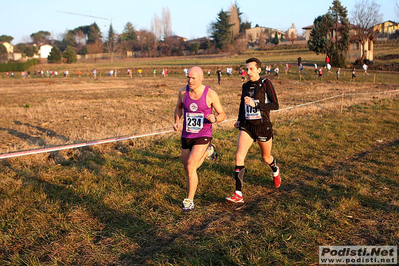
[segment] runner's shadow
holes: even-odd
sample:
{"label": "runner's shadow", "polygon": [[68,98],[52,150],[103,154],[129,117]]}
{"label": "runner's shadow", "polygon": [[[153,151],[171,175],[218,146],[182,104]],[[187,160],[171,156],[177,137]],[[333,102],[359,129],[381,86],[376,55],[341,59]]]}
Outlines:
{"label": "runner's shadow", "polygon": [[45,140],[42,139],[38,137],[34,137],[27,134],[13,129],[3,128],[0,127],[0,130],[5,131],[7,131],[9,134],[24,140],[31,142],[31,143],[39,146],[43,146],[46,144]]}
{"label": "runner's shadow", "polygon": [[32,125],[32,124],[27,123],[23,123],[19,121],[15,121],[13,122],[17,125],[22,125],[36,129],[43,133],[45,133],[47,136],[57,138],[61,140],[66,142],[70,140],[68,137],[61,135],[57,134],[55,131],[41,127]]}

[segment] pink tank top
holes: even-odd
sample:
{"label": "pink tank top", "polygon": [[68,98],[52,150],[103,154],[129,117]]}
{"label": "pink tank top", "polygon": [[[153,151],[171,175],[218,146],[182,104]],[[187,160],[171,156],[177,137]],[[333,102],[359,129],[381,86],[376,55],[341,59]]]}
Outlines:
{"label": "pink tank top", "polygon": [[206,86],[202,95],[199,100],[193,100],[189,95],[189,87],[187,84],[185,96],[183,100],[184,118],[183,123],[182,138],[193,138],[208,137],[212,137],[212,123],[205,117],[209,114],[212,114],[212,108],[207,106],[206,99],[209,88],[210,87]]}

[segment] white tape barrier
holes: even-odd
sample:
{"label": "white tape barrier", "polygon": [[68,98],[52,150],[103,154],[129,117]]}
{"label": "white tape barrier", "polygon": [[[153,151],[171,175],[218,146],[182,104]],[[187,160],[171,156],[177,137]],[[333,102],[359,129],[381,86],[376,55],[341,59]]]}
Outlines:
{"label": "white tape barrier", "polygon": [[87,142],[75,144],[71,144],[46,148],[31,150],[16,152],[9,153],[5,154],[0,154],[0,159],[2,159],[27,155],[37,154],[41,153],[58,151],[63,150],[89,146],[94,145],[120,141],[125,140],[144,137],[169,133],[174,132],[174,130],[169,130],[167,131],[157,132],[145,134],[137,135],[122,137],[113,138],[101,140]]}
{"label": "white tape barrier", "polygon": [[[160,135],[170,133],[175,131],[173,130],[168,130],[164,131],[145,134],[135,135],[123,137],[116,137],[108,139],[87,142],[75,144],[71,144],[46,148],[31,150],[1,154],[0,155],[0,159],[3,159],[28,155],[57,151],[76,148],[85,147],[93,145],[102,144],[121,141],[124,140],[139,138],[150,136]],[[349,96],[354,95],[379,94],[394,93],[399,91],[399,90],[393,90],[391,91],[382,92],[364,93],[360,93],[342,94],[326,98],[319,100],[293,106],[281,109],[272,111],[274,112],[278,112],[292,109],[297,108],[304,106],[313,104],[331,99],[343,97],[341,96],[345,95]],[[222,122],[223,123],[234,121],[237,119],[229,119]]]}

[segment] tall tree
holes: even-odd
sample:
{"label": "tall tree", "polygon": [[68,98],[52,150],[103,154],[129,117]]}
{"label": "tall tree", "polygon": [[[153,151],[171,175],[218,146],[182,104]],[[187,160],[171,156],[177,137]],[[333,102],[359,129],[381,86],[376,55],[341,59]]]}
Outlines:
{"label": "tall tree", "polygon": [[90,25],[88,32],[88,39],[87,43],[94,43],[98,40],[100,40],[102,39],[102,35],[100,29],[96,23],[94,23]]}
{"label": "tall tree", "polygon": [[66,30],[66,31],[62,40],[62,47],[60,47],[62,51],[66,49],[68,46],[75,47],[76,45],[76,43],[74,31],[70,30]]}
{"label": "tall tree", "polygon": [[154,16],[151,22],[151,31],[154,35],[155,37],[157,42],[159,42],[161,40],[162,36],[162,19],[156,14],[154,14]]}
{"label": "tall tree", "polygon": [[[25,53],[26,51],[27,45],[24,43],[18,43],[16,46],[16,48],[20,51],[18,52]],[[15,52],[15,49],[14,50]]]}
{"label": "tall tree", "polygon": [[251,22],[245,21],[246,22],[242,22],[240,25],[240,33],[245,33],[246,28],[247,29],[250,29],[251,27]]}
{"label": "tall tree", "polygon": [[172,36],[172,27],[171,16],[170,11],[168,7],[163,7],[162,10],[162,25],[163,37],[164,39],[168,37]]}
{"label": "tall tree", "polygon": [[397,1],[395,4],[395,14],[397,19],[399,19],[399,4]]}
{"label": "tall tree", "polygon": [[316,52],[317,54],[324,53],[331,57],[331,63],[336,66],[344,66],[346,63],[346,58],[350,40],[350,24],[347,15],[347,9],[341,5],[340,0],[334,0],[327,14],[317,17],[314,21],[313,27],[311,31],[309,41],[308,40],[309,49]]}
{"label": "tall tree", "polygon": [[112,25],[112,23],[111,23],[109,28],[108,33],[107,39],[105,45],[106,43],[106,48],[108,53],[110,54],[111,62],[113,64],[114,54],[116,51],[117,45],[116,40],[117,42],[117,37]]}
{"label": "tall tree", "polygon": [[125,53],[128,51],[132,51],[134,45],[137,40],[137,34],[132,23],[131,22],[127,22],[126,25],[125,25],[121,35],[121,43],[123,52]]}
{"label": "tall tree", "polygon": [[128,21],[124,27],[122,34],[122,38],[124,41],[135,40],[137,39],[137,36],[136,31],[132,23]]}
{"label": "tall tree", "polygon": [[229,17],[228,13],[222,10],[218,13],[217,17],[216,22],[212,23],[211,26],[211,35],[214,41],[215,45],[216,48],[221,49],[226,48],[226,46],[232,42],[230,31],[231,24],[229,22]]}
{"label": "tall tree", "polygon": [[334,23],[335,33],[332,52],[331,61],[333,65],[342,66],[346,65],[346,60],[347,52],[349,47],[350,39],[350,32],[351,26],[349,22],[347,9],[340,4],[342,3],[338,0],[334,0],[331,7],[329,8],[329,12],[331,15]]}
{"label": "tall tree", "polygon": [[274,45],[278,45],[279,44],[279,40],[277,31],[276,30],[275,35],[272,41],[272,42]]}
{"label": "tall tree", "polygon": [[98,39],[94,43],[90,43],[86,45],[87,49],[87,53],[89,54],[93,54],[93,61],[96,62],[96,58],[95,54],[102,53],[104,52],[104,47],[102,41]]}
{"label": "tall tree", "polygon": [[57,63],[61,62],[62,57],[61,56],[61,50],[56,46],[54,46],[51,50],[49,55],[47,59],[49,63]]}
{"label": "tall tree", "polygon": [[239,35],[240,31],[240,20],[237,6],[235,4],[231,6],[229,12],[229,22],[231,26],[230,29],[230,33],[232,38],[234,39]]}
{"label": "tall tree", "polygon": [[75,63],[77,61],[77,57],[76,52],[74,48],[70,46],[68,46],[65,50],[63,54],[63,58],[66,58],[68,64],[73,63]]}
{"label": "tall tree", "polygon": [[33,42],[34,43],[38,45],[45,44],[51,39],[51,33],[47,31],[38,31],[40,32],[32,33],[30,36]]}
{"label": "tall tree", "polygon": [[317,17],[314,21],[312,29],[309,36],[308,45],[310,50],[316,52],[316,54],[327,54],[331,53],[332,45],[332,41],[330,37],[330,30],[333,25],[333,21],[331,15],[328,13],[324,15]]}
{"label": "tall tree", "polygon": [[11,42],[14,38],[11,36],[5,35],[1,35],[0,37],[0,41],[8,42],[11,43]]}
{"label": "tall tree", "polygon": [[367,0],[363,0],[360,2],[356,2],[355,6],[353,10],[351,19],[354,26],[360,39],[360,42],[362,46],[361,60],[364,58],[364,53],[365,43],[369,40],[373,38],[373,26],[380,23],[382,20],[382,15],[379,11],[380,7],[381,6],[374,2],[374,0],[371,3]]}

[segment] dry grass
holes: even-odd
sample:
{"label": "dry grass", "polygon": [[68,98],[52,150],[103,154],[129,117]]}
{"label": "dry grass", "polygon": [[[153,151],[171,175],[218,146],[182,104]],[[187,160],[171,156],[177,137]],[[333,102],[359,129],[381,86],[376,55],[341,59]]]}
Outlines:
{"label": "dry grass", "polygon": [[[214,140],[221,158],[217,164],[206,161],[199,171],[200,182],[195,201],[197,209],[187,215],[181,212],[181,201],[185,194],[185,176],[180,157],[179,133],[8,159],[0,161],[0,265],[313,265],[318,263],[318,245],[396,245],[399,241],[398,155],[398,93],[386,93],[398,89],[399,77],[395,73],[375,72],[378,78],[375,84],[372,77],[358,78],[357,82],[348,82],[348,72],[338,83],[333,75],[326,75],[324,82],[316,81],[311,72],[300,81],[295,73],[280,75],[279,79],[272,78],[279,98],[281,111],[272,113],[275,132],[273,152],[282,170],[283,184],[279,190],[274,189],[269,170],[260,161],[258,147],[250,148],[246,162],[245,192],[246,204],[239,207],[226,204],[224,198],[233,191],[232,174],[237,133],[232,127],[232,121],[236,120],[241,83],[237,77],[223,80],[220,87],[215,79],[206,79],[204,83],[217,91],[231,121],[215,126]],[[167,79],[155,78],[102,78],[95,81],[91,78],[17,79],[0,79],[0,153],[156,131],[171,128],[178,89],[187,82],[182,76],[174,75]],[[343,94],[343,96],[288,110],[283,109]]]}
{"label": "dry grass", "polygon": [[[58,78],[50,79],[33,78],[24,80],[2,79],[0,93],[0,117],[1,122],[0,139],[0,153],[95,140],[141,133],[147,133],[171,129],[177,92],[180,87],[184,86],[186,81],[183,77],[130,79],[122,77],[116,79],[104,78],[95,81],[91,79],[78,78],[62,79]],[[323,83],[315,80],[301,81],[291,80],[292,75],[282,75],[279,80],[273,81],[278,94],[281,109],[346,93],[345,99],[337,98],[294,110],[289,113],[313,111],[322,108],[341,108],[358,102],[367,101],[374,97],[390,97],[379,93],[395,89],[396,85],[380,84],[339,82],[331,80]],[[210,86],[218,92],[229,119],[236,120],[241,84],[240,80],[235,77],[223,79],[222,86],[217,85],[216,79],[206,79],[204,83]],[[352,95],[356,93],[368,93],[363,95]]]}

